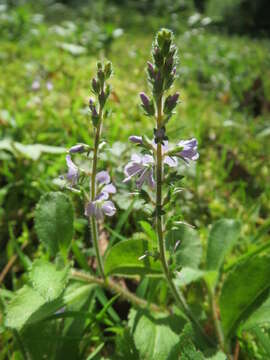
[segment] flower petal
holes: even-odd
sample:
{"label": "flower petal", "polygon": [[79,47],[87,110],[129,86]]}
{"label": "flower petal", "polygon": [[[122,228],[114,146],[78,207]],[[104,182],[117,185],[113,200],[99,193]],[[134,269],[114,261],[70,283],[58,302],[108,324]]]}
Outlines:
{"label": "flower petal", "polygon": [[116,210],[115,206],[112,201],[105,201],[102,206],[102,209],[105,215],[109,216],[113,216],[115,214]]}
{"label": "flower petal", "polygon": [[107,185],[106,185],[102,188],[102,192],[105,192],[110,194],[114,194],[116,193],[116,189],[114,185],[111,183]]}
{"label": "flower petal", "polygon": [[164,161],[164,163],[171,167],[176,167],[178,163],[177,158],[169,156],[165,156]]}
{"label": "flower petal", "polygon": [[102,184],[109,184],[110,182],[110,176],[108,172],[106,171],[102,171],[98,173],[97,172],[96,179],[97,183]]}
{"label": "flower petal", "polygon": [[79,170],[78,168],[73,162],[70,155],[67,155],[66,157],[66,161],[68,169],[68,173],[66,175],[67,180],[73,185],[75,185],[77,182],[79,174]]}
{"label": "flower petal", "polygon": [[103,192],[103,191],[97,195],[95,199],[95,201],[100,202],[108,199],[109,197],[109,196],[108,192]]}

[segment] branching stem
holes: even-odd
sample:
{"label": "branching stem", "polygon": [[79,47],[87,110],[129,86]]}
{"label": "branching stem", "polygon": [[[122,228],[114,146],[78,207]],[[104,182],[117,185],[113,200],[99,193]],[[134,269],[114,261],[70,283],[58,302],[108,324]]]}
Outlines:
{"label": "branching stem", "polygon": [[132,293],[128,290],[121,286],[110,278],[105,279],[103,278],[99,278],[95,276],[73,269],[71,272],[71,277],[78,280],[89,283],[93,283],[97,284],[114,293],[120,294],[123,298],[129,301],[135,305],[142,308],[147,308],[152,311],[159,312],[165,312],[167,311],[155,304],[146,301],[140,298]]}

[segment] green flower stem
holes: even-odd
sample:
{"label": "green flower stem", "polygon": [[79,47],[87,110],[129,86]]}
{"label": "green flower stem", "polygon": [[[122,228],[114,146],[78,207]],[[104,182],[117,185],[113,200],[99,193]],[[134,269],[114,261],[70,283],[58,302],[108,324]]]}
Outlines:
{"label": "green flower stem", "polygon": [[219,319],[217,307],[214,294],[210,286],[206,283],[207,288],[208,292],[208,295],[211,307],[212,316],[219,344],[220,349],[227,355],[228,359],[228,360],[232,360],[232,357],[228,350],[228,348],[225,341],[225,338],[221,324]]}
{"label": "green flower stem", "polygon": [[110,291],[114,293],[120,294],[121,297],[129,301],[135,305],[142,308],[147,308],[152,311],[159,312],[166,312],[166,310],[162,308],[157,305],[144,300],[144,299],[138,297],[132,293],[128,290],[124,288],[110,278],[105,279],[103,278],[99,278],[90,274],[86,273],[73,269],[71,271],[71,277],[74,279],[89,283],[93,283],[97,284]]}
{"label": "green flower stem", "polygon": [[[196,318],[191,311],[182,295],[178,290],[173,282],[166,257],[165,241],[163,235],[162,212],[162,190],[163,168],[162,146],[159,141],[157,145],[156,160],[156,225],[159,245],[160,259],[162,265],[163,271],[169,286],[178,306],[184,311],[186,315],[190,320],[198,329],[209,344],[211,341],[207,336]],[[157,132],[162,128],[163,106],[163,100],[161,95],[157,102]]]}
{"label": "green flower stem", "polygon": [[[95,138],[93,156],[92,168],[91,179],[90,200],[94,202],[96,195],[96,177],[97,171],[98,149],[99,145],[102,126],[103,115],[103,111],[102,107],[100,107],[99,112],[99,121],[97,126],[95,129]],[[94,245],[95,250],[97,259],[99,273],[104,279],[105,277],[103,262],[100,252],[98,242],[98,231],[97,222],[94,216],[90,216],[89,219],[91,230],[92,238]]]}

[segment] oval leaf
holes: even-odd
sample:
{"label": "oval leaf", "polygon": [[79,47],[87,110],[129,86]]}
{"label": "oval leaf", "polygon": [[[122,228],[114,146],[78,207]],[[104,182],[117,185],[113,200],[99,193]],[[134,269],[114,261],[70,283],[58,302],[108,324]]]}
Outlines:
{"label": "oval leaf", "polygon": [[61,269],[57,269],[56,266],[51,263],[47,262],[43,260],[37,260],[33,263],[31,271],[29,275],[30,280],[34,289],[38,291],[41,296],[43,296],[46,301],[52,301],[59,297],[64,290],[66,286],[68,279],[68,268]]}
{"label": "oval leaf", "polygon": [[208,270],[219,270],[222,265],[224,261],[225,257],[232,248],[238,239],[240,234],[240,222],[235,220],[227,219],[221,219],[213,224],[212,228],[209,235],[207,251],[207,256],[206,265]]}
{"label": "oval leaf", "polygon": [[253,257],[235,267],[234,269],[227,277],[222,288],[220,299],[220,307],[222,323],[226,336],[229,336],[243,318],[248,317],[252,311],[256,310],[256,300],[261,296],[264,291],[270,287],[270,258],[267,256],[261,257]]}
{"label": "oval leaf", "polygon": [[159,261],[154,261],[152,257],[147,257],[143,260],[139,260],[140,257],[145,254],[146,251],[148,251],[148,245],[149,245],[147,240],[132,240],[121,241],[110,249],[107,255],[104,268],[105,268],[105,274],[129,275],[158,274],[162,273]]}
{"label": "oval leaf", "polygon": [[140,359],[155,360],[177,360],[179,357],[179,335],[185,323],[185,320],[175,315],[170,316],[163,314],[150,314],[146,311],[140,310],[139,312],[132,309],[129,315],[129,326],[131,329],[134,339],[135,345],[140,355]]}
{"label": "oval leaf", "polygon": [[67,253],[73,237],[73,229],[74,213],[73,206],[69,198],[64,194],[60,192],[51,192],[42,196],[36,208],[35,215],[35,227],[40,240],[48,250],[51,255],[54,256],[61,250],[65,255]]}
{"label": "oval leaf", "polygon": [[[200,240],[198,234],[195,230],[184,225],[182,225],[175,230],[171,230],[167,233],[166,238],[166,246],[170,253],[174,253],[175,262],[178,269],[183,267],[198,268],[201,260],[202,254],[202,248]],[[175,252],[174,250],[177,242],[180,242]]]}

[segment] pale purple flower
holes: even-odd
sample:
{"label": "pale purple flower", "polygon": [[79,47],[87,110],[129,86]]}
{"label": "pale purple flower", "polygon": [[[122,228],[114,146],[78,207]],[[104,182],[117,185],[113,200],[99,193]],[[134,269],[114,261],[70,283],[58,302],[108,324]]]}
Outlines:
{"label": "pale purple flower", "polygon": [[33,81],[33,82],[31,86],[32,90],[34,91],[38,91],[40,88],[40,82],[37,80]]}
{"label": "pale purple flower", "polygon": [[155,186],[155,182],[153,176],[153,169],[154,161],[153,156],[149,155],[140,156],[136,154],[132,154],[131,160],[125,167],[124,172],[126,176],[126,178],[122,181],[125,182],[131,181],[132,177],[136,177],[136,184],[139,189],[141,188],[144,182],[146,182],[149,186],[153,188]]}
{"label": "pale purple flower", "polygon": [[168,165],[170,167],[176,167],[178,165],[178,161],[176,157],[172,156],[170,156],[166,155],[166,151],[167,152],[169,148],[168,143],[168,141],[164,141],[164,145],[162,145],[162,154],[165,155],[164,158],[164,163]]}
{"label": "pale purple flower", "polygon": [[134,143],[137,144],[141,144],[139,145],[143,144],[143,141],[141,136],[137,136],[133,135],[129,137],[129,140]]}
{"label": "pale purple flower", "polygon": [[116,193],[116,189],[114,185],[110,181],[110,177],[107,171],[100,171],[96,176],[96,180],[98,185],[100,189],[100,193],[96,197],[94,201],[91,201],[86,204],[85,211],[85,216],[94,216],[98,220],[104,219],[104,215],[111,216],[115,215],[116,209],[114,204],[112,201],[108,200],[110,195]]}
{"label": "pale purple flower", "polygon": [[67,180],[70,182],[71,186],[73,186],[76,184],[77,184],[79,176],[79,170],[78,168],[73,162],[70,155],[67,155],[66,157],[66,161],[68,169],[68,173],[66,175]]}
{"label": "pale purple flower", "polygon": [[110,182],[110,176],[107,171],[102,171],[98,173],[97,172],[96,179],[98,185],[99,185],[101,193],[115,194],[116,193],[116,189],[114,185]]}
{"label": "pale purple flower", "polygon": [[73,146],[67,151],[70,153],[83,153],[85,149],[85,145],[83,144],[78,144]]}
{"label": "pale purple flower", "polygon": [[184,149],[175,155],[178,156],[181,158],[188,164],[191,162],[189,161],[195,161],[199,158],[199,154],[197,150],[198,146],[198,143],[196,139],[194,138],[193,138],[189,140],[183,140],[178,143],[177,146],[182,147]]}
{"label": "pale purple flower", "polygon": [[52,91],[53,90],[53,86],[52,82],[48,81],[46,84],[47,89],[48,91]]}
{"label": "pale purple flower", "polygon": [[95,199],[95,200],[91,202],[91,201],[86,204],[85,211],[85,215],[88,216],[92,216],[96,218],[98,220],[102,220],[104,217],[104,215],[108,216],[112,216],[115,214],[116,210],[114,203],[112,201],[108,200],[109,196],[110,195],[106,192],[101,192]]}

